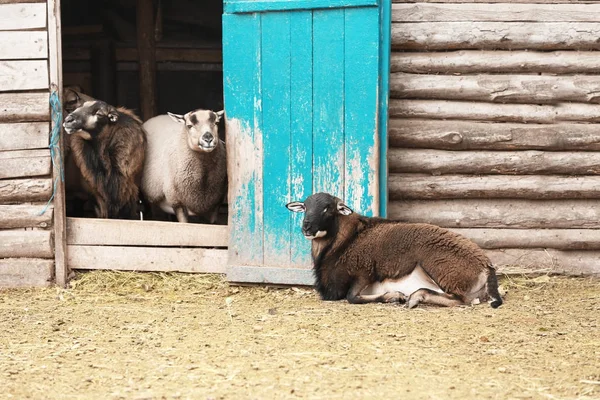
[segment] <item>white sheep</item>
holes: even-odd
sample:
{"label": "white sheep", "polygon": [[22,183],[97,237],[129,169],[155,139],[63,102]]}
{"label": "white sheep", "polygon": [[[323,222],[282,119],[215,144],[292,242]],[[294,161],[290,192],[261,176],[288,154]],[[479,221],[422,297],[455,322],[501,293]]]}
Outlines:
{"label": "white sheep", "polygon": [[211,224],[216,221],[219,207],[225,197],[227,189],[226,151],[224,142],[219,139],[217,125],[223,115],[224,111],[216,112],[208,110],[195,110],[183,115],[172,114],[156,116],[145,122],[143,126],[147,133],[148,143],[141,188],[146,199],[154,206],[158,206],[167,213],[175,214],[179,222],[188,222],[188,215],[198,215],[208,219]]}

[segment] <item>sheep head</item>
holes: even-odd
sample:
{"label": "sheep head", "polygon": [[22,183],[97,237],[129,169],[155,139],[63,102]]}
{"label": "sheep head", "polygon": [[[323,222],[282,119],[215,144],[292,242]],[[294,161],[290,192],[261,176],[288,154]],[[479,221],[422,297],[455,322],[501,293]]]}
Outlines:
{"label": "sheep head", "polygon": [[184,125],[187,136],[188,145],[193,151],[204,152],[212,152],[217,146],[219,142],[217,123],[222,119],[224,111],[214,112],[210,110],[199,110],[189,112],[184,115],[169,113],[168,114],[175,122]]}
{"label": "sheep head", "polygon": [[337,218],[341,215],[346,216],[354,212],[338,198],[327,193],[317,193],[310,196],[303,202],[298,201],[289,203],[285,206],[291,211],[296,212],[305,212],[302,227],[302,231],[305,237],[310,240],[326,237],[332,231]]}

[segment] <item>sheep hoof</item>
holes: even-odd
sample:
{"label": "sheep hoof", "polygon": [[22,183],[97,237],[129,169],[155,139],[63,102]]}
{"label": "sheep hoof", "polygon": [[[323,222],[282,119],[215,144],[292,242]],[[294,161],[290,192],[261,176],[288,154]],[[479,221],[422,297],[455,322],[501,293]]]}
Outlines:
{"label": "sheep hoof", "polygon": [[417,306],[424,300],[422,296],[420,295],[416,295],[412,294],[408,299],[407,303],[407,307],[410,309],[414,308]]}
{"label": "sheep hoof", "polygon": [[400,292],[386,292],[383,296],[383,301],[387,303],[392,303],[396,302],[401,303],[405,303],[406,301],[406,297]]}

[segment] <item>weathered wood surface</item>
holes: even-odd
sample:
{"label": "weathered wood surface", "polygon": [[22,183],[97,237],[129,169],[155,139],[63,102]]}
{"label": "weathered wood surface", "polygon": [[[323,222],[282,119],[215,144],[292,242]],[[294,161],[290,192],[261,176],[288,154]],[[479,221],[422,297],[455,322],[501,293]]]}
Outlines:
{"label": "weathered wood surface", "polygon": [[0,57],[5,60],[28,59],[48,59],[48,39],[46,31],[0,31]]}
{"label": "weathered wood surface", "polygon": [[190,224],[172,223],[174,222],[93,219],[78,218],[67,218],[67,245],[110,245],[133,246],[159,246],[163,247],[174,246],[213,247],[228,247],[228,227],[224,225]]}
{"label": "weathered wood surface", "polygon": [[12,288],[21,287],[45,287],[52,285],[53,277],[54,261],[46,259],[24,258],[9,258],[7,259],[0,259],[0,287]]}
{"label": "weathered wood surface", "polygon": [[50,128],[48,123],[40,122],[33,122],[31,123],[0,123],[0,151],[9,150],[16,150],[39,149],[48,147],[49,143]]}
{"label": "weathered wood surface", "polygon": [[46,228],[52,225],[53,210],[53,206],[49,206],[45,213],[41,215],[40,214],[44,209],[46,205],[0,205],[0,229],[22,228],[31,227]]}
{"label": "weathered wood surface", "polygon": [[49,149],[43,150],[38,150],[0,151],[0,179],[49,175],[51,171],[51,159]]}
{"label": "weathered wood surface", "polygon": [[585,275],[600,276],[600,251],[567,251],[551,249],[500,249],[498,250],[487,250],[486,252],[499,273],[509,274],[522,273],[547,273],[573,275]]}
{"label": "weathered wood surface", "polygon": [[52,181],[49,177],[48,179],[26,179],[4,180],[0,180],[0,204],[5,203],[18,203],[27,202],[46,201],[52,196]]}
{"label": "weathered wood surface", "polygon": [[445,174],[552,174],[589,175],[600,174],[600,152],[546,152],[533,150],[529,151],[476,151],[472,152],[419,149],[400,149],[396,148],[389,151],[389,160],[390,172],[401,172],[424,173],[437,175]]}
{"label": "weathered wood surface", "polygon": [[20,91],[25,90],[48,89],[48,63],[44,60],[16,60],[14,61],[0,61],[0,91]]}
{"label": "weathered wood surface", "polygon": [[429,3],[413,4],[392,4],[392,22],[401,22],[482,21],[491,21],[500,22],[513,21],[536,22],[600,22],[600,4],[555,4],[551,5],[537,4],[511,4],[507,2],[494,4],[433,4]]}
{"label": "weathered wood surface", "polygon": [[136,15],[137,40],[139,72],[141,117],[145,121],[149,119],[157,114],[156,81],[156,47],[154,35],[154,8],[152,0],[137,0],[136,4],[137,17]]}
{"label": "weathered wood surface", "polygon": [[[0,93],[0,122],[18,122],[41,121],[50,121],[49,110],[49,95],[47,91],[45,92],[9,93]],[[0,48],[0,55],[2,53]],[[2,39],[0,38],[0,44]]]}
{"label": "weathered wood surface", "polygon": [[395,73],[390,76],[390,97],[401,99],[438,99],[503,103],[515,103],[554,104],[568,101],[590,103],[600,103],[600,75],[558,76],[514,75],[493,75],[489,74],[457,76],[449,75],[430,75]]}
{"label": "weathered wood surface", "polygon": [[392,23],[392,48],[398,50],[429,50],[490,49],[509,50],[529,49],[536,50],[600,50],[600,44],[597,40],[600,35],[600,23],[558,22],[535,23],[525,22],[428,22],[426,23]]}
{"label": "weathered wood surface", "polygon": [[450,228],[531,228],[600,229],[600,203],[596,200],[544,200],[498,199],[491,200],[479,199],[461,199],[459,200],[428,200],[390,201],[388,215],[390,219],[403,220],[407,222],[424,222]]}
{"label": "weathered wood surface", "polygon": [[46,27],[46,6],[44,3],[16,4],[4,4],[0,3],[0,31],[36,29],[41,29]]}
{"label": "weathered wood surface", "polygon": [[389,114],[391,118],[453,119],[466,120],[482,120],[487,121],[533,123],[582,122],[600,122],[600,105],[594,104],[572,103],[559,103],[555,105],[509,104],[495,104],[483,102],[471,102],[436,100],[405,100],[391,99],[389,105]]}
{"label": "weathered wood surface", "polygon": [[0,258],[16,258],[20,257],[37,258],[53,258],[53,253],[52,232],[48,230],[2,230],[0,233]]}
{"label": "weathered wood surface", "polygon": [[472,240],[484,249],[550,248],[564,250],[600,250],[600,230],[594,229],[502,229],[452,228],[451,231],[458,233]]}
{"label": "weathered wood surface", "polygon": [[596,124],[572,124],[566,123],[545,125],[539,124],[489,123],[482,122],[398,119],[390,119],[389,124],[389,130],[388,135],[390,147],[428,148],[443,150],[535,150],[556,151],[575,150],[600,151],[600,130]]}
{"label": "weathered wood surface", "polygon": [[600,66],[597,61],[598,57],[597,52],[589,51],[560,51],[546,52],[524,51],[497,51],[462,50],[447,52],[392,52],[391,57],[391,72],[443,74],[498,73],[522,73],[587,74],[600,74]]}
{"label": "weathered wood surface", "polygon": [[462,175],[431,176],[415,174],[390,174],[388,182],[390,200],[415,199],[446,199],[479,198],[552,199],[600,199],[600,176],[564,176],[546,175],[538,176],[534,175],[524,176],[490,175],[484,176]]}
{"label": "weathered wood surface", "polygon": [[205,273],[225,273],[227,261],[227,249],[175,248],[143,247],[97,246],[83,246],[69,245],[67,249],[67,264],[72,269],[94,269],[117,270],[146,271],[157,271]]}

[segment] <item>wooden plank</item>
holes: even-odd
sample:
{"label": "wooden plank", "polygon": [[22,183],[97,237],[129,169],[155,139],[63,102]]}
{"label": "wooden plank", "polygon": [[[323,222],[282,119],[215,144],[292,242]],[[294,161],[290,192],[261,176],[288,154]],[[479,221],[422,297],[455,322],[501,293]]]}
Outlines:
{"label": "wooden plank", "polygon": [[313,269],[303,268],[284,268],[266,267],[244,266],[228,266],[226,271],[227,273],[227,281],[235,283],[257,283],[277,285],[313,286],[315,281]]}
{"label": "wooden plank", "polygon": [[493,49],[508,50],[530,49],[535,50],[600,50],[600,42],[596,41],[600,33],[600,23],[556,22],[533,23],[529,22],[428,22],[426,23],[392,23],[392,48],[399,50],[445,50],[476,49],[489,50]]}
{"label": "wooden plank", "polygon": [[51,285],[53,281],[54,260],[44,259],[13,258],[7,259],[0,259],[0,287],[8,288],[29,287],[46,287]]}
{"label": "wooden plank", "polygon": [[600,5],[596,4],[513,4],[507,3],[485,4],[435,4],[427,3],[405,4],[394,4],[392,10],[392,22],[436,22],[445,21],[449,22],[458,21],[486,21],[501,22],[512,21],[535,22],[600,22]]}
{"label": "wooden plank", "polygon": [[[224,14],[223,19],[223,63],[224,71],[228,71],[224,83],[224,99],[226,112],[228,172],[229,180],[229,223],[230,229],[229,252],[229,265],[263,265],[263,192],[262,183],[263,169],[262,165],[263,157],[261,90],[261,42],[260,38],[261,26],[260,15],[255,14],[233,15]],[[244,44],[240,45],[240,38],[244,38]],[[241,62],[245,67],[239,68]]]}
{"label": "wooden plank", "polygon": [[79,218],[67,218],[67,245],[89,245],[154,246],[164,247],[177,246],[202,247],[228,247],[228,228],[224,225],[190,224],[156,221],[118,220]]}
{"label": "wooden plank", "polygon": [[499,103],[515,103],[554,104],[565,101],[591,103],[600,103],[600,75],[558,76],[514,75],[494,75],[488,74],[459,76],[447,75],[430,75],[395,73],[391,75],[390,86],[390,97],[401,99],[439,99],[469,101],[479,101]]}
{"label": "wooden plank", "polygon": [[344,140],[345,154],[344,172],[345,192],[343,198],[352,209],[359,210],[364,214],[370,216],[379,215],[379,153],[378,118],[379,100],[378,96],[379,76],[379,45],[380,41],[379,26],[379,8],[361,9],[345,9],[345,31],[344,66]]}
{"label": "wooden plank", "polygon": [[401,172],[424,173],[437,175],[444,174],[507,174],[511,175],[540,174],[595,175],[600,173],[600,152],[555,152],[529,151],[486,151],[460,152],[452,151],[420,149],[390,149],[390,172]]}
{"label": "wooden plank", "polygon": [[44,3],[14,4],[4,4],[0,3],[0,31],[2,31],[36,29],[42,29],[46,27],[46,6]]}
{"label": "wooden plank", "polygon": [[156,46],[154,36],[154,6],[152,0],[137,0],[136,4],[137,18],[136,16],[137,38],[137,43],[139,58],[139,75],[141,116],[144,122],[157,114],[156,81],[156,67],[155,50]]}
{"label": "wooden plank", "polygon": [[5,180],[0,180],[0,203],[14,203],[47,201],[52,196],[52,180],[48,178],[49,179],[27,179]]}
{"label": "wooden plank", "polygon": [[516,273],[550,273],[555,274],[600,276],[600,252],[596,251],[566,251],[551,249],[503,249],[501,250],[490,250],[486,251],[492,262],[496,266],[499,273],[513,274]]}
{"label": "wooden plank", "polygon": [[553,123],[567,121],[590,122],[600,122],[600,105],[576,103],[559,103],[555,105],[511,104],[495,104],[480,102],[468,102],[437,100],[404,100],[392,99],[390,103],[389,111],[390,117],[405,118],[476,120],[506,122],[533,123]]}
{"label": "wooden plank", "polygon": [[52,225],[53,210],[52,206],[48,207],[45,213],[41,214],[45,207],[45,205],[0,205],[0,229],[25,228],[31,227],[46,228]]}
{"label": "wooden plank", "polygon": [[380,33],[381,37],[380,50],[380,65],[379,100],[378,123],[379,147],[379,195],[380,217],[387,217],[388,197],[387,181],[388,179],[388,146],[389,94],[389,84],[391,57],[391,24],[392,0],[383,0],[380,4]]}
{"label": "wooden plank", "polygon": [[50,150],[21,150],[19,151],[6,151],[0,152],[0,179],[40,176],[49,175],[51,170]]}
{"label": "wooden plank", "polygon": [[44,60],[17,60],[15,61],[0,61],[0,91],[10,91],[27,90],[48,89],[48,63]]}
{"label": "wooden plank", "polygon": [[593,229],[485,229],[453,228],[452,231],[462,235],[472,240],[480,246],[485,249],[528,248],[548,248],[564,250],[600,250],[600,231]]}
{"label": "wooden plank", "polygon": [[408,222],[423,222],[450,228],[531,228],[600,229],[600,203],[596,200],[558,200],[488,199],[461,199],[459,200],[433,200],[391,201],[389,206],[390,214],[390,219],[401,220]]}
{"label": "wooden plank", "polygon": [[447,52],[394,52],[391,56],[391,72],[443,74],[494,73],[537,73],[578,74],[582,73],[595,74],[600,73],[600,66],[597,61],[598,53],[593,51],[560,51],[546,52],[524,51],[497,51],[462,50]]}
{"label": "wooden plank", "polygon": [[264,159],[263,163],[264,233],[264,265],[276,267],[289,266],[291,250],[290,246],[291,214],[284,206],[291,200],[290,191],[290,181],[291,103],[290,91],[291,83],[291,50],[290,13],[284,12],[262,13],[262,46],[263,118],[263,128],[264,136],[263,153]]}
{"label": "wooden plank", "polygon": [[26,93],[0,93],[0,122],[24,122],[49,121],[49,96],[48,92],[28,92]]}
{"label": "wooden plank", "polygon": [[0,151],[9,150],[16,150],[39,149],[48,147],[49,141],[49,124],[33,122],[34,123],[0,123]]}
{"label": "wooden plank", "polygon": [[68,245],[67,250],[67,264],[71,269],[98,270],[158,271],[167,272],[210,273],[225,273],[227,261],[227,249],[178,248],[138,247],[104,246],[88,246]]}
{"label": "wooden plank", "polygon": [[600,176],[571,176],[557,175],[527,176],[488,175],[482,176],[458,175],[433,176],[413,174],[391,174],[389,180],[390,199],[394,200],[411,199],[450,199],[473,198],[558,199],[600,199]]}
{"label": "wooden plank", "polygon": [[6,60],[27,59],[48,59],[48,40],[46,31],[0,31],[0,52],[2,59]]}
{"label": "wooden plank", "polygon": [[600,151],[600,132],[596,124],[572,124],[566,123],[545,125],[539,124],[489,123],[463,121],[420,120],[402,119],[391,119],[389,127],[389,146],[394,147],[425,148],[444,150],[525,150],[566,151],[571,150],[584,151]]}
{"label": "wooden plank", "polygon": [[16,258],[20,257],[37,258],[53,258],[53,253],[52,232],[44,230],[2,230],[0,233],[0,258]]}
{"label": "wooden plank", "polygon": [[[179,62],[202,63],[222,63],[222,50],[211,48],[166,48],[156,47],[156,62]],[[89,49],[85,48],[65,48],[63,52],[63,60],[88,61],[91,59],[91,53]],[[117,48],[115,51],[115,57],[117,61],[137,62],[139,57],[137,48]]]}
{"label": "wooden plank", "polygon": [[303,10],[355,7],[372,6],[378,5],[377,0],[312,0],[308,1],[304,0],[230,0],[225,2],[224,13],[253,13],[253,12]]}
{"label": "wooden plank", "polygon": [[[290,191],[290,197],[292,201],[302,201],[312,193],[312,126],[313,112],[312,97],[313,93],[312,56],[312,13],[308,11],[299,11],[290,14],[291,30],[291,82],[295,82],[291,87],[291,112],[290,175],[291,186]],[[290,213],[291,220],[290,224],[291,230],[290,242],[291,248],[290,267],[308,268],[311,264],[310,247],[310,242],[306,240],[300,229],[303,217],[302,213]]]}
{"label": "wooden plank", "polygon": [[[344,198],[345,186],[344,178],[345,162],[344,139],[344,108],[345,104],[344,87],[344,10],[313,11],[313,171],[313,192],[327,192],[340,198]],[[333,36],[330,32],[337,32]]]}

